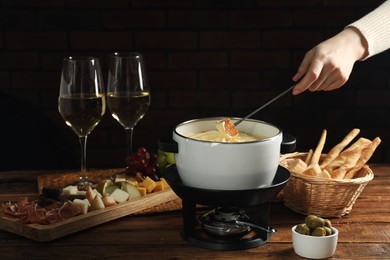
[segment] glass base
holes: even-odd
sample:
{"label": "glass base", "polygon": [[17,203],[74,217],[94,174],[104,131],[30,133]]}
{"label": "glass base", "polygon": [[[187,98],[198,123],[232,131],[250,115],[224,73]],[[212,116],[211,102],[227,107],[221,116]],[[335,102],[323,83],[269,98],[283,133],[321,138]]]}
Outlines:
{"label": "glass base", "polygon": [[80,179],[79,181],[75,183],[75,186],[82,187],[80,188],[90,186],[95,186],[95,183],[92,182],[87,179]]}

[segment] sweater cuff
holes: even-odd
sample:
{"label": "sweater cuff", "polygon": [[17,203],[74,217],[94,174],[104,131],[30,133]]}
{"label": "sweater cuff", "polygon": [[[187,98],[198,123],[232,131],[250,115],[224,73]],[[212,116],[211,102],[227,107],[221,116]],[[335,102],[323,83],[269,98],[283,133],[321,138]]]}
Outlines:
{"label": "sweater cuff", "polygon": [[376,9],[360,19],[347,26],[346,28],[353,27],[360,31],[366,41],[368,45],[367,56],[361,60],[364,60],[388,49],[390,46],[390,1],[387,1]]}

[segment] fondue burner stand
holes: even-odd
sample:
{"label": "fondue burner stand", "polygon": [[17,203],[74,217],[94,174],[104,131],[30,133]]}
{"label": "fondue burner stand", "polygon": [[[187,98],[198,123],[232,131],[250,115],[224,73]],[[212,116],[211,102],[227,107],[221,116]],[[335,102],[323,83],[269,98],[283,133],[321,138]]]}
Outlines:
{"label": "fondue burner stand", "polygon": [[270,237],[276,230],[268,228],[270,207],[269,202],[258,205],[253,208],[255,210],[253,220],[244,212],[235,207],[218,207],[196,219],[196,203],[185,200],[183,200],[183,224],[182,237],[191,244],[199,247],[218,250],[239,250],[257,247],[267,242]]}
{"label": "fondue burner stand", "polygon": [[[290,172],[284,168],[279,167],[272,185],[262,188],[247,190],[230,190],[226,191],[202,189],[190,187],[183,184],[174,165],[167,168],[164,173],[164,177],[173,190],[182,200],[183,223],[182,236],[187,242],[195,246],[209,249],[220,250],[242,250],[257,247],[267,242],[271,236],[276,230],[269,227],[269,220],[271,204],[271,199],[278,194],[290,178]],[[215,208],[204,214],[197,216],[197,204]]]}

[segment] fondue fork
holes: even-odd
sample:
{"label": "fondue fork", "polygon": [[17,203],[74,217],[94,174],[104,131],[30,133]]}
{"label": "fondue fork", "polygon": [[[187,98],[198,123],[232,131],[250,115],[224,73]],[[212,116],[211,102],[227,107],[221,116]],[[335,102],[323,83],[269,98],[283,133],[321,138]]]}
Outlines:
{"label": "fondue fork", "polygon": [[248,222],[247,222],[236,220],[235,222],[237,225],[244,226],[248,225],[249,226],[253,228],[257,229],[261,231],[264,231],[268,233],[273,233],[277,232],[277,230],[271,227],[269,228],[268,229],[252,223]]}
{"label": "fondue fork", "polygon": [[241,122],[249,118],[264,108],[290,91],[294,88],[296,84],[294,84],[294,85],[290,87],[286,90],[281,93],[260,107],[243,118],[240,119],[234,123],[235,126],[239,125]]}

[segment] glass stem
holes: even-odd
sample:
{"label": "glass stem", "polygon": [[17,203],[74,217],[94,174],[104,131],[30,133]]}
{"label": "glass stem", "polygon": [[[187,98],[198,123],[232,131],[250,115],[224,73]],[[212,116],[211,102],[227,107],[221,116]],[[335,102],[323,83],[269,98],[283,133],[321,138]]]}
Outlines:
{"label": "glass stem", "polygon": [[81,163],[80,183],[87,183],[88,181],[86,166],[86,152],[87,136],[81,136],[79,137],[80,145]]}
{"label": "glass stem", "polygon": [[131,155],[133,153],[132,146],[133,130],[135,128],[131,127],[129,128],[125,128],[127,141],[127,157]]}

